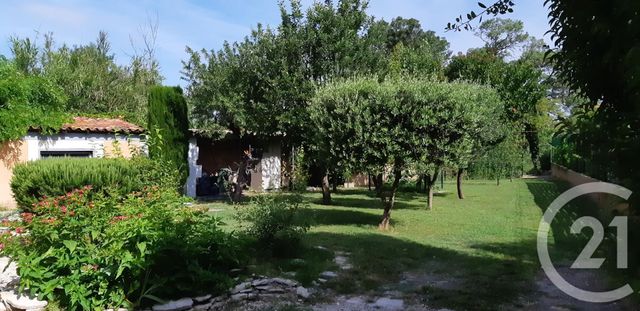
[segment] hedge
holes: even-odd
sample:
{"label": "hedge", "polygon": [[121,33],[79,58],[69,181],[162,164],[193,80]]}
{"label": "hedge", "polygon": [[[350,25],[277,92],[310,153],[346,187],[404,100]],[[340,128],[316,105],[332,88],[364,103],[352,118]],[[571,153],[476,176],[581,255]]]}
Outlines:
{"label": "hedge", "polygon": [[108,188],[110,193],[122,195],[141,190],[146,186],[154,186],[154,185],[179,189],[179,182],[176,178],[178,172],[170,171],[172,167],[141,157],[133,159],[115,158],[111,159],[101,158],[63,158],[45,159],[19,164],[14,168],[11,186],[12,191],[19,208],[26,211],[30,211],[33,205],[44,197],[53,197],[63,195],[73,190],[89,185],[99,192],[105,192]]}

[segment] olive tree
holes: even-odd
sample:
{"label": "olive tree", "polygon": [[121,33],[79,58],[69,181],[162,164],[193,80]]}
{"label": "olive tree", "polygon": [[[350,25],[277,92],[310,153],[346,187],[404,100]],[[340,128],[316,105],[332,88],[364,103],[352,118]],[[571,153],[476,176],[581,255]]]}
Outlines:
{"label": "olive tree", "polygon": [[[311,119],[318,130],[314,142],[325,158],[329,166],[347,168],[353,171],[366,171],[372,173],[376,192],[384,207],[380,228],[385,229],[389,228],[390,216],[401,177],[410,168],[440,167],[453,161],[459,153],[468,152],[473,143],[473,137],[481,123],[486,120],[479,115],[490,115],[499,101],[497,95],[490,88],[466,83],[445,83],[407,77],[391,78],[381,82],[375,77],[361,77],[329,83],[317,91],[311,106]],[[383,177],[390,170],[391,184],[387,186]],[[428,202],[432,202],[432,190]]]}

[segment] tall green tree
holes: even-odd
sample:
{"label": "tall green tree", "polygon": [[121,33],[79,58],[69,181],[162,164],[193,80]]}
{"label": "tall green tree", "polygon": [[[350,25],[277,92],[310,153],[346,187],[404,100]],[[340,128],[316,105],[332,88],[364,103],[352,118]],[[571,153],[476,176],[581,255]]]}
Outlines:
{"label": "tall green tree", "polygon": [[524,25],[522,21],[509,19],[493,18],[481,23],[476,32],[476,34],[485,44],[484,48],[491,53],[496,56],[503,58],[510,55],[512,50],[521,45],[530,37],[524,30]]}
{"label": "tall green tree", "polygon": [[187,107],[186,101],[182,93],[182,89],[178,87],[157,86],[152,88],[149,93],[149,109],[147,127],[149,134],[149,156],[153,159],[165,162],[169,165],[173,165],[181,174],[180,179],[182,186],[186,180],[188,173],[188,166],[187,162],[188,154],[189,125]]}

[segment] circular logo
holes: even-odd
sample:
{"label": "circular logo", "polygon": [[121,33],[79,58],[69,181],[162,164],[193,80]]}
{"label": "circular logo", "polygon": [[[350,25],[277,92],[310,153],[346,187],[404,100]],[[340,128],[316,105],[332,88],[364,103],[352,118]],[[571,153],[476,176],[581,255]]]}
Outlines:
{"label": "circular logo", "polygon": [[[595,292],[582,289],[571,284],[560,275],[554,266],[549,255],[548,242],[548,233],[550,229],[550,225],[555,217],[562,207],[575,198],[585,194],[596,193],[605,193],[615,195],[626,200],[632,193],[630,190],[618,185],[604,182],[594,182],[578,185],[566,191],[559,196],[552,202],[544,213],[539,225],[537,236],[537,250],[539,259],[542,267],[548,278],[554,285],[565,293],[575,298],[586,302],[603,303],[619,300],[633,293],[633,290],[629,284],[625,285],[613,290],[601,292]],[[578,258],[572,267],[593,268],[599,267],[599,264],[594,264],[583,259]],[[594,230],[594,237],[597,233],[597,226],[593,226],[591,217],[582,217],[590,221],[586,224],[574,225],[571,229],[574,233],[585,226],[591,226]],[[618,249],[618,260],[623,257],[626,263],[626,247],[624,250]],[[595,259],[586,258],[591,260],[595,260],[601,264],[604,260],[598,261]],[[590,246],[588,243],[583,252]],[[599,228],[603,226],[598,222]]]}

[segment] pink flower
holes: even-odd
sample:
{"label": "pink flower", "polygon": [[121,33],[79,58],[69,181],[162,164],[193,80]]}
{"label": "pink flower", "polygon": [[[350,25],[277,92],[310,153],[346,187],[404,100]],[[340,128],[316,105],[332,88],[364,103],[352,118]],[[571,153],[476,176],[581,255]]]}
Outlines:
{"label": "pink flower", "polygon": [[16,233],[19,234],[23,233],[25,232],[24,228],[20,227],[17,227],[15,230]]}
{"label": "pink flower", "polygon": [[60,209],[62,213],[67,213],[67,207],[66,206],[62,206]]}

